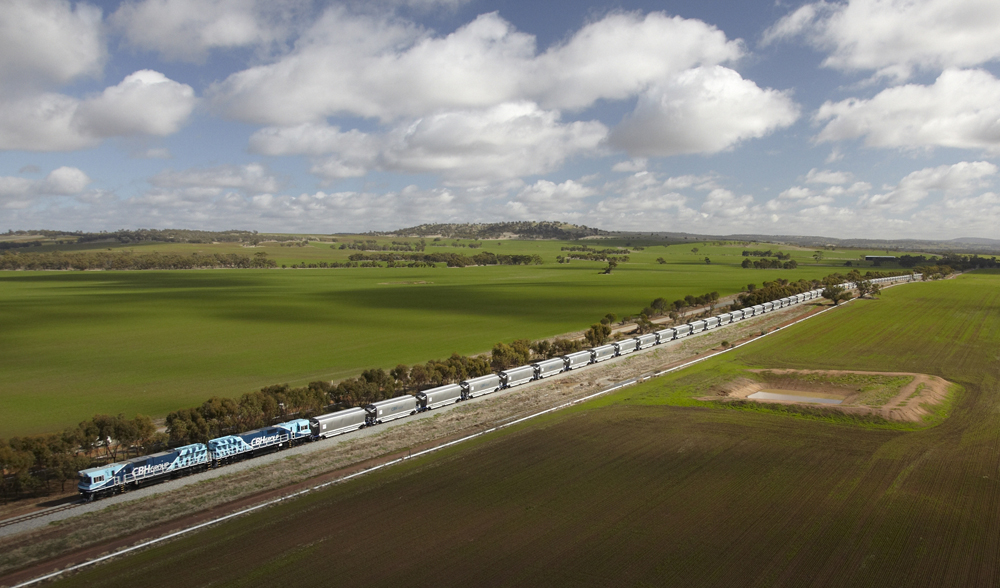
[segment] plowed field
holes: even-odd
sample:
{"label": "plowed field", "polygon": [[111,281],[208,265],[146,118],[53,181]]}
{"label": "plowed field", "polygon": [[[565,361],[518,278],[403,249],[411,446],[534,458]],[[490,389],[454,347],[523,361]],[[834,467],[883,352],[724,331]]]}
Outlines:
{"label": "plowed field", "polygon": [[[976,274],[949,281],[892,288],[880,300],[856,302],[672,377],[663,378],[543,420],[251,515],[62,580],[62,586],[281,586],[286,584],[382,586],[644,585],[657,586],[997,586],[1000,577],[1000,274]],[[751,368],[838,369],[918,372],[940,376],[963,387],[938,426],[911,431],[797,417],[760,410],[723,410],[693,401],[698,378],[711,379],[712,373]]]}

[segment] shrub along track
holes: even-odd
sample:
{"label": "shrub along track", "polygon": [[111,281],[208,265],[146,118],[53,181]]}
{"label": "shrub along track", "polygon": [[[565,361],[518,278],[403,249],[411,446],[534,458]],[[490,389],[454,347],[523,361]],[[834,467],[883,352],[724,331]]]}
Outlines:
{"label": "shrub along track", "polygon": [[578,398],[586,396],[615,382],[682,364],[698,354],[703,357],[722,350],[720,342],[727,340],[735,344],[828,308],[824,303],[805,304],[655,348],[486,397],[482,401],[458,405],[427,418],[387,428],[376,435],[362,438],[340,437],[338,443],[213,480],[209,480],[133,502],[126,502],[40,529],[0,539],[0,574],[0,585],[12,585],[79,562],[231,512],[359,471],[413,452]]}

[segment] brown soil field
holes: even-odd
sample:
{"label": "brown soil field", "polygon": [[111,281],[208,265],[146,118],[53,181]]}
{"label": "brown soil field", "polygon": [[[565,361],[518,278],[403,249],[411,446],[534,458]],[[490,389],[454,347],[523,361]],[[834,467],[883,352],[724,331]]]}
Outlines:
{"label": "brown soil field", "polygon": [[614,586],[618,585],[747,586],[750,578],[768,578],[756,586],[777,585],[809,576],[814,586],[833,583],[861,565],[852,544],[869,539],[864,514],[897,477],[900,467],[880,467],[874,458],[882,446],[901,433],[873,430],[845,437],[837,426],[772,428],[762,416],[701,409],[614,406],[567,416],[554,423],[522,430],[469,448],[374,475],[206,531],[66,579],[60,586],[253,586],[305,579],[312,584],[335,586]]}
{"label": "brown soil field", "polygon": [[[757,400],[749,397],[753,394],[766,389],[785,390],[792,392],[818,393],[828,397],[838,397],[844,401],[839,405],[818,405],[822,409],[852,414],[876,414],[888,420],[907,422],[919,422],[930,413],[929,408],[938,405],[946,399],[950,383],[942,378],[924,374],[901,372],[875,372],[852,370],[794,370],[790,369],[764,370],[748,370],[749,372],[771,376],[764,382],[743,378],[736,380],[715,391],[715,396],[704,397],[705,401],[724,398]],[[910,378],[910,382],[901,387],[897,393],[886,401],[875,406],[863,406],[860,389],[836,383],[836,377],[848,374],[879,377],[892,376]],[[783,404],[807,404],[791,400],[767,399],[759,402]],[[804,375],[830,376],[830,382],[818,382],[813,378],[809,380],[803,379]],[[809,406],[818,406],[809,402]]]}

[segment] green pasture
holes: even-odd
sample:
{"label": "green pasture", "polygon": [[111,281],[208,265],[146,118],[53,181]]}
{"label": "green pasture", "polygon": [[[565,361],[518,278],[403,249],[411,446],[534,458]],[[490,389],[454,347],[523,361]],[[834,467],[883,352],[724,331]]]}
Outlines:
{"label": "green pasture", "polygon": [[[778,279],[818,278],[843,269],[841,259],[855,259],[865,251],[827,251],[817,264],[812,251],[768,244],[668,243],[620,240],[546,241],[518,240],[484,241],[426,239],[426,252],[537,254],[546,262],[540,266],[314,269],[159,271],[136,272],[0,272],[0,368],[5,378],[0,390],[0,437],[54,431],[99,413],[148,414],[158,418],[175,409],[196,405],[213,395],[233,396],[275,383],[301,384],[318,379],[334,380],[358,374],[363,369],[416,363],[456,353],[471,354],[488,351],[496,342],[521,338],[536,339],[584,329],[610,311],[622,316],[638,313],[655,298],[675,299],[717,291],[723,296],[739,292],[746,284]],[[108,249],[170,253],[265,253],[281,265],[345,260],[356,251],[338,247],[366,236],[338,236],[336,242],[314,240],[302,247],[266,242],[254,248],[233,244],[120,244],[46,245],[39,249],[66,251]],[[641,245],[610,275],[600,275],[607,263],[574,260],[564,264],[555,263],[563,248],[585,244],[596,249]],[[743,248],[790,252],[801,264],[797,270],[757,270],[740,268]],[[377,238],[378,243],[420,240]]]}
{"label": "green pasture", "polygon": [[[1000,578],[1000,273],[982,272],[940,282],[914,284],[888,289],[880,300],[854,302],[689,369],[436,453],[245,516],[62,579],[58,586],[199,585],[258,585],[295,575],[376,586],[420,585],[673,586],[882,586],[887,587],[996,586]],[[858,425],[848,419],[821,420],[762,410],[729,410],[694,400],[715,379],[748,367],[848,369],[921,372],[944,377],[962,387],[933,425],[912,431]],[[232,554],[231,565],[218,566],[216,553]]]}
{"label": "green pasture", "polygon": [[[318,379],[334,380],[357,374],[363,369],[415,363],[449,355],[486,352],[497,342],[522,338],[537,339],[585,329],[610,311],[622,316],[637,313],[657,296],[671,300],[716,291],[724,296],[740,291],[747,282],[822,277],[836,268],[806,264],[795,270],[751,270],[739,268],[741,247],[698,244],[649,247],[608,275],[600,275],[605,262],[554,263],[561,247],[576,244],[547,241],[486,242],[482,249],[444,247],[445,251],[539,253],[547,262],[539,266],[396,268],[155,271],[109,272],[0,272],[0,437],[58,430],[99,413],[147,414],[158,418],[176,409],[200,404],[212,395],[233,396],[275,383],[301,384]],[[306,253],[345,259],[350,252],[315,243],[309,247],[268,247],[262,249],[286,262],[306,259]],[[191,251],[206,247],[254,252],[237,245],[162,244],[139,246],[134,250]],[[703,262],[705,254],[715,257],[710,265]]]}

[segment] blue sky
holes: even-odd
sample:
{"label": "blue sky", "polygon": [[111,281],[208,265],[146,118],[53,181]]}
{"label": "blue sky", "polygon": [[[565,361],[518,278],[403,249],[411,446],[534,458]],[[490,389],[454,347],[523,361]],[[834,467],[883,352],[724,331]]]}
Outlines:
{"label": "blue sky", "polygon": [[1000,78],[1000,4],[992,0],[851,0],[844,2],[641,2],[417,0],[318,2],[307,0],[141,0],[76,3],[58,0],[0,0],[0,230],[38,228],[97,231],[122,228],[165,227],[326,233],[391,229],[427,222],[562,220],[609,229],[888,238],[1000,237]]}

